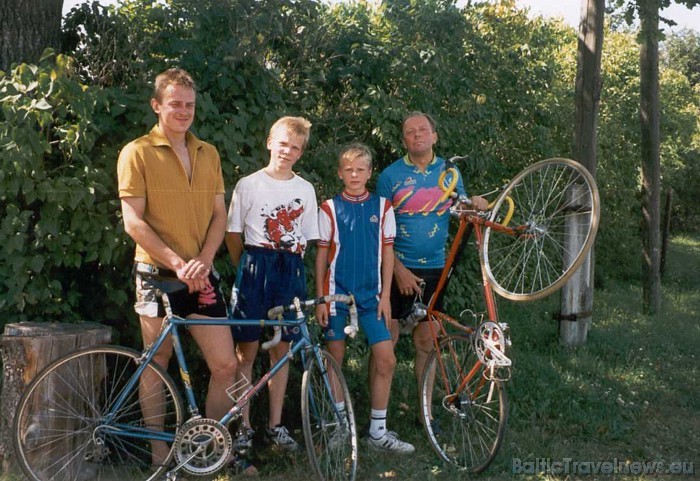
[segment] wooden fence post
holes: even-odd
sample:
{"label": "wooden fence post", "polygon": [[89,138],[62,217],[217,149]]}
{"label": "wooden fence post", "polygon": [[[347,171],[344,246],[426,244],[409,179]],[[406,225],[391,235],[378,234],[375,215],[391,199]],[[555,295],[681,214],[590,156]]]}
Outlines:
{"label": "wooden fence post", "polygon": [[110,327],[95,323],[59,323],[23,322],[5,325],[4,335],[0,337],[0,347],[3,370],[2,394],[0,400],[0,457],[3,472],[8,473],[13,467],[14,454],[12,442],[12,430],[15,411],[23,391],[37,373],[52,361],[74,350],[92,345],[109,343],[111,339]]}

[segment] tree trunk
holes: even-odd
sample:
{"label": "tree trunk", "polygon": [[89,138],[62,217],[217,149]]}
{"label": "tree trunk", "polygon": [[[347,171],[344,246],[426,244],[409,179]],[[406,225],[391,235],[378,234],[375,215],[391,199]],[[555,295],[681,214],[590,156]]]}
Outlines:
{"label": "tree trunk", "polygon": [[58,51],[60,44],[61,23],[63,0],[0,0],[0,70],[7,71],[13,63],[20,63],[25,62],[36,63],[46,47],[51,47]]}
{"label": "tree trunk", "polygon": [[642,261],[643,307],[645,312],[653,315],[659,313],[661,301],[660,256],[660,122],[659,101],[659,74],[658,59],[659,25],[659,8],[656,0],[639,0],[639,10],[641,26],[640,67],[640,103],[642,176],[643,254]]}
{"label": "tree trunk", "polygon": [[[595,178],[596,170],[597,126],[601,86],[601,78],[600,73],[603,41],[605,0],[583,0],[582,5],[582,13],[579,36],[575,101],[576,112],[575,125],[574,158],[588,169]],[[565,345],[572,346],[584,344],[592,320],[594,264],[593,259],[593,248],[587,255],[587,259],[562,289],[560,301],[560,323],[559,328],[560,342]],[[578,236],[566,236],[573,242],[584,241]],[[567,232],[572,233],[576,226],[567,224]],[[573,248],[574,253],[579,248]]]}

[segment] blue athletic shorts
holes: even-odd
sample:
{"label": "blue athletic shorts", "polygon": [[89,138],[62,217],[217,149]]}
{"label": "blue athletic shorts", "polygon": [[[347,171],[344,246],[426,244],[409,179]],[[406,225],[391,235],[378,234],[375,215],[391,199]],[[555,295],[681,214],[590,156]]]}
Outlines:
{"label": "blue athletic shorts", "polygon": [[[304,263],[301,255],[266,248],[246,246],[238,267],[236,282],[232,294],[231,304],[234,319],[267,319],[267,310],[276,306],[291,303],[296,296],[306,301],[306,287]],[[234,340],[240,342],[252,342],[261,340],[263,329],[259,326],[232,326]],[[299,340],[301,336],[299,328],[295,327],[291,329],[284,328],[282,340],[286,342]],[[287,318],[294,319],[296,313],[289,313]]]}
{"label": "blue athletic shorts", "polygon": [[[387,340],[391,340],[391,333],[387,328],[384,319],[377,319],[376,307],[374,310],[363,310],[358,313],[358,325],[365,335],[368,345],[371,346],[379,342]],[[328,326],[324,330],[324,336],[327,341],[341,340],[345,340],[344,328],[349,322],[348,315],[348,310],[339,303],[336,303],[336,315],[330,317]]]}

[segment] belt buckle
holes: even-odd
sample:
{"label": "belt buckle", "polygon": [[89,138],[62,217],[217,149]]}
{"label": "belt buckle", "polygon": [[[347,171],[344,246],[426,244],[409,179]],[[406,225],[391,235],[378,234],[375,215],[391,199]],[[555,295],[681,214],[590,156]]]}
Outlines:
{"label": "belt buckle", "polygon": [[137,272],[139,272],[152,275],[158,275],[159,273],[159,269],[157,266],[150,264],[141,262],[137,262]]}

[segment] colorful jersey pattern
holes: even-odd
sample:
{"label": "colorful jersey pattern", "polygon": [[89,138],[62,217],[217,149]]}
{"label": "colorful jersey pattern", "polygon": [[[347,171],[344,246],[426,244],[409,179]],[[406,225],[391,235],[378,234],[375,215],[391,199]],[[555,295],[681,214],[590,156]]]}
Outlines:
{"label": "colorful jersey pattern", "polygon": [[[439,201],[444,193],[439,185],[439,178],[445,167],[445,160],[436,156],[423,172],[411,163],[406,157],[402,157],[386,168],[379,176],[377,186],[377,194],[390,200],[395,212],[397,228],[397,234],[394,246],[397,258],[408,268],[443,268],[445,261],[445,247],[448,235],[450,199]],[[460,173],[455,191],[460,195],[466,194]]]}
{"label": "colorful jersey pattern", "polygon": [[[390,204],[386,199],[367,192],[360,196],[351,196],[343,192],[332,199],[326,201],[321,205],[319,217],[319,246],[329,248],[329,268],[326,275],[324,292],[328,294],[353,294],[360,310],[376,309],[379,294],[382,288],[381,275],[382,247],[393,243],[396,231],[394,215]],[[333,302],[330,307],[330,314],[335,316],[336,310]]]}

